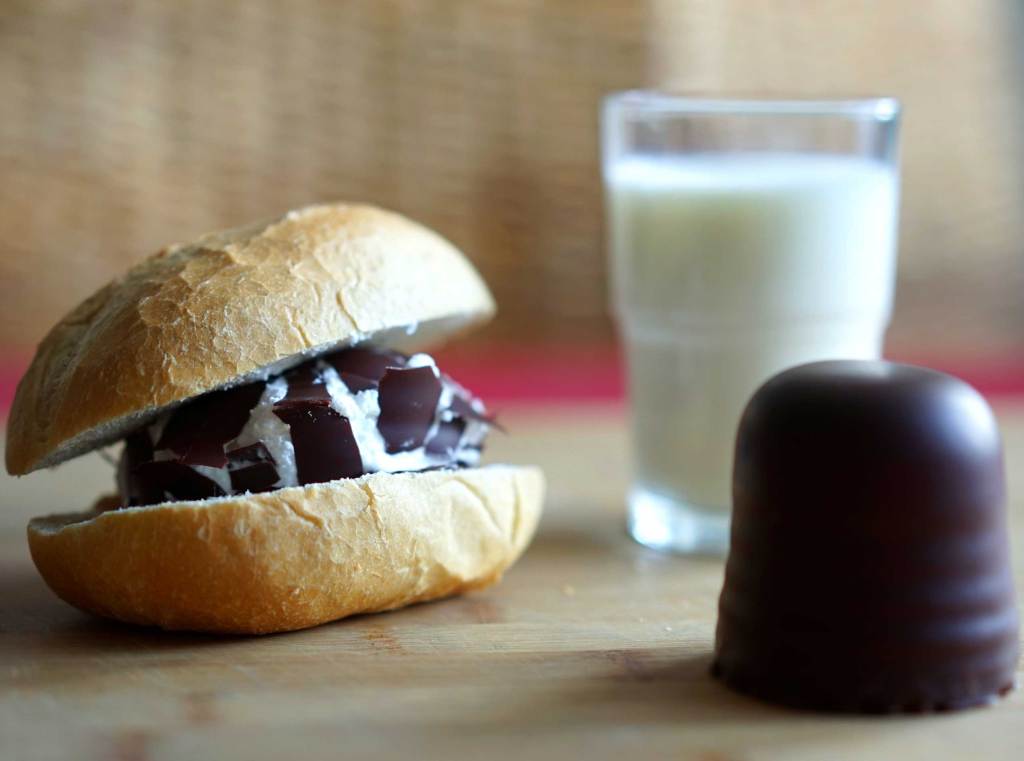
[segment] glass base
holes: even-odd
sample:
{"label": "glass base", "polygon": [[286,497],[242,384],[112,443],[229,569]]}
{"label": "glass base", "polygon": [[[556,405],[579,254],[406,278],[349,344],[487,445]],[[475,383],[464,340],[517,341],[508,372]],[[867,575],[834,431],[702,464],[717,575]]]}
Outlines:
{"label": "glass base", "polygon": [[704,508],[656,494],[640,488],[634,488],[629,496],[628,530],[636,541],[655,550],[685,554],[702,554],[723,556],[727,553],[729,540],[729,516],[727,511]]}

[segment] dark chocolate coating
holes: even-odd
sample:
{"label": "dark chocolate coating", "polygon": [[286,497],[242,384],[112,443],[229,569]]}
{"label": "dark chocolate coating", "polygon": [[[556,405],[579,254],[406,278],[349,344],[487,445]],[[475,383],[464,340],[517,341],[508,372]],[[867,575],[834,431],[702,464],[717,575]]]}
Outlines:
{"label": "dark chocolate coating", "polygon": [[812,709],[863,712],[950,710],[985,702],[1012,688],[1018,652],[1018,622],[1009,557],[1001,444],[995,418],[982,396],[957,378],[923,368],[878,361],[828,361],[799,366],[773,377],[756,392],[742,416],[736,441],[731,544],[719,611],[713,672],[735,689],[772,701]]}

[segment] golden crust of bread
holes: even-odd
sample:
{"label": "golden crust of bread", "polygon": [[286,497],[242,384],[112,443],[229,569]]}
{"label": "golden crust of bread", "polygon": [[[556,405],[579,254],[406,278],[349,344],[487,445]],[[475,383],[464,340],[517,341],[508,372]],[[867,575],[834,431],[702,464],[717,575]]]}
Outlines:
{"label": "golden crust of bread", "polygon": [[358,613],[382,611],[490,585],[519,557],[534,534],[543,503],[544,479],[539,468],[490,466],[473,469],[373,475],[252,495],[33,519],[27,529],[32,557],[43,578],[58,596],[82,610],[122,621],[171,629],[229,633],[269,633],[305,628]]}
{"label": "golden crust of bread", "polygon": [[306,207],[264,224],[205,236],[191,244],[172,246],[139,263],[122,278],[105,286],[66,316],[44,340],[17,391],[8,422],[7,469],[14,475],[53,465],[120,438],[171,404],[299,362],[302,357],[388,330],[425,323],[444,326],[422,335],[453,332],[491,317],[495,303],[479,275],[459,251],[437,234],[395,213],[364,205],[335,204]]}

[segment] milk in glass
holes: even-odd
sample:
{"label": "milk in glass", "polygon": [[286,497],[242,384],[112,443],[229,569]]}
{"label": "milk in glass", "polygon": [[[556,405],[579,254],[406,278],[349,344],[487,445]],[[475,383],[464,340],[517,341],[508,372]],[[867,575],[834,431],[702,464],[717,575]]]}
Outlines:
{"label": "milk in glass", "polygon": [[605,166],[614,288],[613,299],[628,358],[632,402],[635,479],[630,508],[656,511],[681,505],[728,520],[734,435],[743,406],[759,384],[785,367],[825,358],[879,358],[892,297],[898,188],[897,171],[890,165],[856,155],[738,153],[623,157]]}

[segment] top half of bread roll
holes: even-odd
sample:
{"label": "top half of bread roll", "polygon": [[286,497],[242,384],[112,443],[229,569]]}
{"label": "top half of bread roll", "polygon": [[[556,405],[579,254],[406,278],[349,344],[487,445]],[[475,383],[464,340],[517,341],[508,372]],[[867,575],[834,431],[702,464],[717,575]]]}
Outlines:
{"label": "top half of bread roll", "polygon": [[6,463],[9,472],[18,475],[59,463],[119,439],[169,407],[206,392],[278,373],[312,355],[372,338],[375,342],[406,350],[421,349],[491,317],[495,308],[490,292],[469,261],[446,239],[398,214],[370,206],[339,203],[307,207],[255,226],[206,235],[191,243],[172,246],[148,258],[77,306],[48,333],[17,390],[8,425]]}

